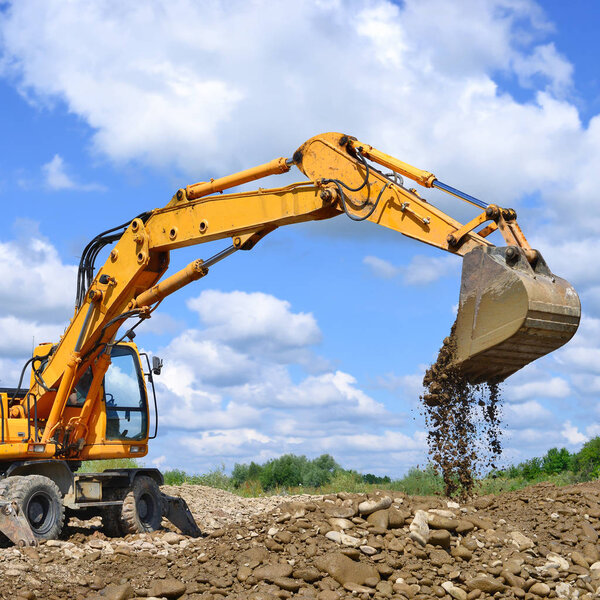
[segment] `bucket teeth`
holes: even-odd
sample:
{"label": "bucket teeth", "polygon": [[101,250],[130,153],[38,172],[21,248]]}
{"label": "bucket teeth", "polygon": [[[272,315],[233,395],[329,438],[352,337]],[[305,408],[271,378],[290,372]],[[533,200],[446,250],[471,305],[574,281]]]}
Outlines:
{"label": "bucket teeth", "polygon": [[579,297],[571,284],[552,273],[539,253],[534,265],[530,264],[522,249],[512,247],[479,247],[464,255],[459,306],[455,330],[456,346],[454,364],[460,367],[471,383],[499,382],[531,362],[557,349],[571,339],[578,328],[581,312]]}

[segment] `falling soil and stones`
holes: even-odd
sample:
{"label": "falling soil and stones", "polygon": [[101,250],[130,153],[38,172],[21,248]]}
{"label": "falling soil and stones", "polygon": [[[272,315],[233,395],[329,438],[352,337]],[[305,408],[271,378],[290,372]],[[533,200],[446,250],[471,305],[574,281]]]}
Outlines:
{"label": "falling soil and stones", "polygon": [[71,523],[63,539],[22,550],[15,548],[0,549],[1,597],[8,599],[63,600],[67,599],[126,600],[133,598],[179,598],[184,600],[373,599],[403,598],[416,600],[436,598],[463,600],[502,598],[558,598],[588,600],[600,594],[600,482],[560,488],[545,483],[517,492],[473,498],[463,504],[438,497],[419,497],[383,491],[366,495],[344,493],[326,496],[296,496],[247,499],[200,485],[166,489],[183,495],[205,534],[194,540],[169,529],[117,539],[106,538],[95,522]]}
{"label": "falling soil and stones", "polygon": [[460,369],[452,365],[455,347],[455,324],[449,336],[445,339],[434,364],[427,369],[423,382],[426,391],[422,397],[430,458],[437,471],[443,476],[446,496],[456,495],[463,499],[472,494],[477,476],[494,468],[502,450],[501,439],[501,407],[500,386],[496,381],[472,385]]}

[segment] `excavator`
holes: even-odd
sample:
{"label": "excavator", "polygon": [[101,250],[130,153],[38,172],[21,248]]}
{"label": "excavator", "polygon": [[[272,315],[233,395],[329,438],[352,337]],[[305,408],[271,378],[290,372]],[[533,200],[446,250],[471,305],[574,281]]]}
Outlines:
{"label": "excavator", "polygon": [[[565,344],[577,332],[581,311],[578,295],[571,285],[551,272],[539,251],[530,246],[518,224],[515,210],[484,202],[438,180],[434,174],[414,167],[348,135],[327,133],[309,139],[288,158],[283,157],[245,171],[180,188],[165,206],[142,214],[95,237],[83,250],[78,271],[74,316],[58,342],[39,344],[24,366],[16,388],[0,388],[0,533],[20,547],[60,536],[66,518],[101,516],[106,533],[114,535],[157,530],[164,516],[188,536],[201,534],[184,500],[161,493],[162,474],[153,468],[111,469],[96,473],[77,472],[83,461],[144,457],[159,428],[154,376],[161,374],[162,360],[139,352],[133,341],[134,329],[150,316],[164,298],[207,274],[214,265],[238,251],[251,250],[260,240],[281,226],[345,215],[354,221],[369,221],[464,258],[455,335],[454,365],[473,383],[501,381],[519,369]],[[404,186],[405,177],[425,188],[436,188],[481,209],[472,220],[463,225],[426,200],[416,189]],[[171,250],[228,238],[232,244],[206,260],[199,259],[166,278]],[[294,166],[308,179],[278,188],[222,193],[226,190],[272,175],[287,173]],[[96,271],[95,260],[105,247],[111,247],[104,264]],[[497,231],[504,245],[494,246],[488,236]],[[121,335],[122,326],[135,322]]]}

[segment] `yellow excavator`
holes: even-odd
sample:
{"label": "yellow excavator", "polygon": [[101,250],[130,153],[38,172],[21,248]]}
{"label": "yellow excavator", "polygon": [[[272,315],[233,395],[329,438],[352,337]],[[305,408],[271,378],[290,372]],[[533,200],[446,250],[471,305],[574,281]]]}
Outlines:
{"label": "yellow excavator", "polygon": [[[551,272],[539,252],[531,248],[517,223],[516,211],[484,202],[439,181],[432,173],[417,169],[345,134],[327,133],[309,139],[289,158],[281,158],[242,172],[179,189],[165,207],[146,212],[95,237],[83,251],[80,262],[74,315],[59,342],[40,344],[24,366],[17,387],[0,389],[0,531],[15,544],[26,545],[60,536],[66,517],[100,515],[109,535],[157,530],[164,516],[189,536],[201,533],[184,501],[161,493],[162,476],[156,468],[116,469],[95,473],[78,473],[82,460],[142,458],[159,428],[153,377],[161,372],[162,360],[139,352],[132,341],[135,327],[149,317],[164,297],[205,276],[213,265],[237,251],[252,249],[264,236],[285,225],[346,215],[354,221],[370,221],[464,258],[456,329],[455,365],[473,382],[499,382],[530,362],[560,347],[574,335],[580,320],[580,301],[572,286]],[[483,210],[469,222],[462,225],[403,184],[406,177],[426,188],[440,189]],[[171,250],[230,237],[231,245],[207,260],[197,260],[165,279]],[[308,180],[278,188],[222,194],[226,190],[271,175],[288,172],[295,165]],[[105,264],[96,272],[95,261],[102,248],[113,245]],[[487,237],[498,229],[505,245],[494,246]],[[118,332],[130,318],[136,321],[122,336]],[[150,407],[156,414],[151,432]]]}

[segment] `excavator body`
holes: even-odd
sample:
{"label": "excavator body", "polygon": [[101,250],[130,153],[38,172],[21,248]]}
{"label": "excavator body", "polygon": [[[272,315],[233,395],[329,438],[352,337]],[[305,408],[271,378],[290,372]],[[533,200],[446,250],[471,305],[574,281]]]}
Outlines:
{"label": "excavator body", "polygon": [[[147,211],[94,237],[82,252],[78,273],[74,315],[60,340],[39,345],[25,364],[17,388],[0,388],[0,530],[15,543],[24,545],[59,536],[67,509],[83,515],[101,515],[107,535],[117,535],[156,530],[164,517],[190,536],[201,533],[184,501],[161,493],[162,475],[155,468],[114,469],[97,473],[77,473],[81,461],[144,457],[157,431],[158,418],[153,376],[160,374],[161,360],[139,353],[134,343],[124,342],[167,296],[207,275],[212,266],[239,250],[250,250],[265,236],[286,225],[330,219],[344,214],[354,221],[368,221],[463,258],[463,272],[455,335],[455,363],[472,382],[497,382],[570,340],[581,318],[579,300],[573,287],[551,273],[540,253],[532,249],[520,229],[513,210],[486,203],[439,181],[432,173],[418,169],[348,135],[332,132],[310,138],[289,158],[283,157],[238,173],[180,188],[164,207]],[[437,188],[485,210],[464,225],[427,201],[414,189],[403,186],[406,177],[426,188]],[[166,278],[172,250],[230,238],[230,246],[206,260],[198,259]],[[308,179],[278,188],[222,192],[273,174],[287,172],[295,165]],[[106,246],[112,248],[104,264],[96,270],[95,259]],[[498,230],[504,241],[498,248],[487,237]],[[122,336],[118,332],[129,318],[138,321]],[[152,406],[155,426],[151,432]]]}

